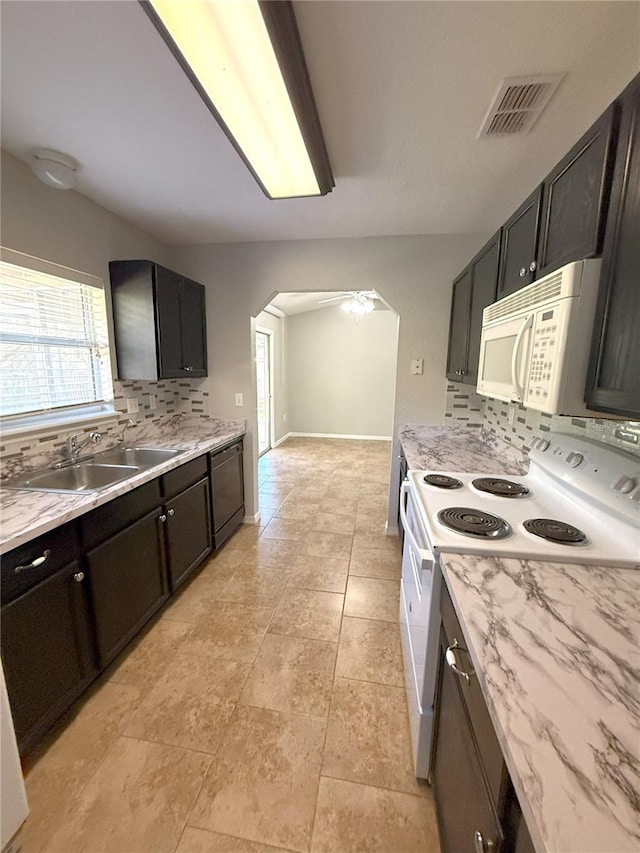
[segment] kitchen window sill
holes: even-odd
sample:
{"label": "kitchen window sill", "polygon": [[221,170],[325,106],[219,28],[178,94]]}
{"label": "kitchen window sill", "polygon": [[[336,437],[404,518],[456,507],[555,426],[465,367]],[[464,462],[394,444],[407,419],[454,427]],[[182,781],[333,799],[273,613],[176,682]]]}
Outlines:
{"label": "kitchen window sill", "polygon": [[118,420],[119,414],[112,405],[104,404],[95,404],[76,408],[72,410],[41,413],[0,420],[0,432],[4,440],[30,435],[45,436],[69,429],[99,424]]}

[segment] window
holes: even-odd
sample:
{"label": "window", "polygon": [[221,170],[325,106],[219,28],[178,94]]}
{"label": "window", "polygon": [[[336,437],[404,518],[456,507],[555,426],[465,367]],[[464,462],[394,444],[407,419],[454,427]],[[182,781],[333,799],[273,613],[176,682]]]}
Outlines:
{"label": "window", "polygon": [[111,411],[113,399],[104,290],[100,279],[3,249],[0,264],[0,413],[4,420],[56,411],[63,419],[64,413],[82,415],[82,407],[89,407],[94,411]]}

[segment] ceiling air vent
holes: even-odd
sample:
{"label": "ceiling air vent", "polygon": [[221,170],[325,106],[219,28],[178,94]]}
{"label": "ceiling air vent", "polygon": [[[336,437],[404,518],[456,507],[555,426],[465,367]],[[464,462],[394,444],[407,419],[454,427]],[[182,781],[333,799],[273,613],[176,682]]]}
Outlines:
{"label": "ceiling air vent", "polygon": [[479,136],[487,136],[522,133],[527,133],[531,128],[559,85],[562,75],[539,75],[535,76],[504,78],[483,122]]}

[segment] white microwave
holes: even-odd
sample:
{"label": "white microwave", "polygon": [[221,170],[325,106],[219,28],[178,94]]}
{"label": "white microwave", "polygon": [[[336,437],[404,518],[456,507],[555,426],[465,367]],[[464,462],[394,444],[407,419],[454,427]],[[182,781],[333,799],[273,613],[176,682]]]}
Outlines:
{"label": "white microwave", "polygon": [[479,362],[477,390],[479,394],[503,400],[521,403],[525,407],[552,414],[579,415],[591,414],[584,402],[586,376],[591,344],[600,273],[600,259],[589,259],[571,263],[489,306],[484,309]]}

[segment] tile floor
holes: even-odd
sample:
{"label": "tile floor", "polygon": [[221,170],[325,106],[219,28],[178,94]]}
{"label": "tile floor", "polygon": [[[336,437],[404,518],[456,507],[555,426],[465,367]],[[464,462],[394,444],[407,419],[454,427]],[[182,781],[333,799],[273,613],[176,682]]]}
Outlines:
{"label": "tile floor", "polygon": [[32,813],[27,824],[24,852],[55,851],[62,853],[163,853],[264,853],[268,851],[440,853],[431,790],[413,776],[398,624],[400,556],[397,539],[385,535],[390,445],[385,442],[291,439],[259,460],[261,528],[244,526],[159,614],[138,641],[117,660],[29,761],[27,787]]}

